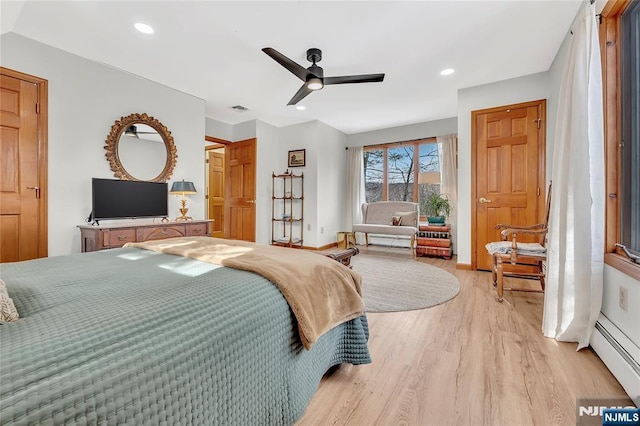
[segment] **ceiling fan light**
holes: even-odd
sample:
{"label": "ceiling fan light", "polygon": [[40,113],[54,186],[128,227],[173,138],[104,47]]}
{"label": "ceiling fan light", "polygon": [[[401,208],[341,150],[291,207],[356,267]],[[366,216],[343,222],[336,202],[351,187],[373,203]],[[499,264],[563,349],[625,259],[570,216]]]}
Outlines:
{"label": "ceiling fan light", "polygon": [[312,78],[307,81],[307,88],[314,91],[322,89],[324,85],[323,84],[322,80],[316,77]]}
{"label": "ceiling fan light", "polygon": [[136,29],[140,32],[144,34],[152,34],[154,33],[154,29],[149,25],[144,23],[139,22],[134,25]]}

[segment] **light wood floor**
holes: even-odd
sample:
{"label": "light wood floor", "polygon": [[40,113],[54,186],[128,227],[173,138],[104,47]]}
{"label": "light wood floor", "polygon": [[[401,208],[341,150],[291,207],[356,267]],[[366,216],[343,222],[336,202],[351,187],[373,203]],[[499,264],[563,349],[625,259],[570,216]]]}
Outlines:
{"label": "light wood floor", "polygon": [[[325,376],[299,425],[575,425],[576,398],[626,397],[625,392],[594,352],[589,349],[576,352],[576,344],[559,342],[542,336],[541,329],[543,294],[505,292],[505,303],[496,302],[490,273],[456,270],[454,261],[432,258],[419,258],[424,262],[443,268],[457,277],[462,289],[456,298],[442,305],[422,310],[393,313],[368,313],[370,328],[369,348],[374,363],[361,366],[344,365]],[[368,250],[360,245],[361,254]]]}

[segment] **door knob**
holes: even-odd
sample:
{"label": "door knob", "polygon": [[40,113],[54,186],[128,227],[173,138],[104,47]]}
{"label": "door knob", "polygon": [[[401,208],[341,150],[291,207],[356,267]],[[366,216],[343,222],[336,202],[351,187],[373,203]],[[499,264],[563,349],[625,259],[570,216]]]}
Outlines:
{"label": "door knob", "polygon": [[479,200],[480,203],[490,203],[493,201],[488,199],[487,199],[484,197],[480,197]]}
{"label": "door knob", "polygon": [[254,200],[248,200],[247,203],[254,204],[255,204],[256,201]]}

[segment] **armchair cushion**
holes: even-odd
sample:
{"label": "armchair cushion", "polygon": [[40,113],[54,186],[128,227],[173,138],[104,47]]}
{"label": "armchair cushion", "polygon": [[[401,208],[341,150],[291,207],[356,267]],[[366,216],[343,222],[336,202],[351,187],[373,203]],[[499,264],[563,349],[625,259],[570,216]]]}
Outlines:
{"label": "armchair cushion", "polygon": [[[517,243],[517,253],[522,255],[535,256],[545,256],[547,249],[538,243]],[[492,255],[496,253],[506,254],[511,253],[513,245],[512,241],[500,241],[498,242],[491,242],[486,244],[486,248],[488,252]]]}

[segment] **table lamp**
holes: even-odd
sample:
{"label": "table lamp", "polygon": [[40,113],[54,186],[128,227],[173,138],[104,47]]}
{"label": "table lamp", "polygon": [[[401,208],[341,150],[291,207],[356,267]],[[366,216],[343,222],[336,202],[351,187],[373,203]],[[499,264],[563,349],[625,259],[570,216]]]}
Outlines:
{"label": "table lamp", "polygon": [[181,216],[176,218],[176,221],[184,221],[191,220],[193,217],[186,216],[188,209],[186,206],[186,200],[185,195],[189,195],[196,194],[196,190],[193,182],[190,182],[182,180],[182,181],[173,182],[170,192],[172,194],[178,195],[182,195],[181,206],[180,210]]}

